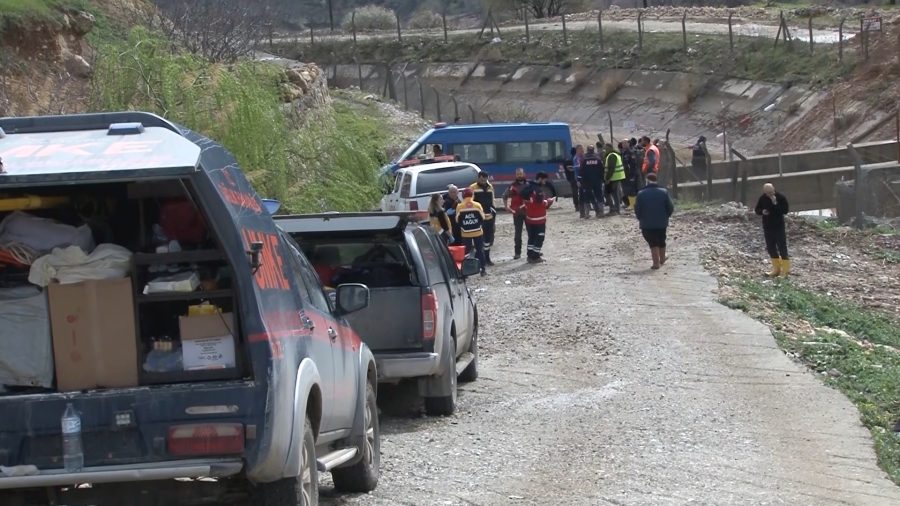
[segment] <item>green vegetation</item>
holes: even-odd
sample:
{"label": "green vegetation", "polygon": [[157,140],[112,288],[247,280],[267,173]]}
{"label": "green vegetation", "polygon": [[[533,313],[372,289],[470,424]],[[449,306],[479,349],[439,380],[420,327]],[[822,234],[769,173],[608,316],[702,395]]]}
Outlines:
{"label": "green vegetation", "polygon": [[56,19],[59,15],[59,9],[64,9],[68,8],[82,10],[91,10],[87,0],[0,0],[0,18],[31,17],[42,19]]}
{"label": "green vegetation", "polygon": [[350,32],[355,25],[356,31],[377,30],[389,30],[395,28],[397,21],[396,14],[389,8],[377,5],[366,5],[355,9],[347,13],[341,22],[341,26],[345,31]]}
{"label": "green vegetation", "polygon": [[638,33],[630,31],[604,30],[604,46],[601,52],[598,32],[596,28],[568,32],[568,45],[564,44],[562,32],[532,33],[528,43],[523,30],[504,30],[501,36],[502,42],[493,44],[487,36],[480,38],[472,34],[451,36],[448,43],[435,36],[405,36],[401,44],[395,37],[359,38],[355,50],[352,39],[321,40],[311,44],[305,42],[286,49],[286,54],[291,54],[301,61],[315,61],[321,63],[352,63],[355,57],[361,62],[462,62],[474,60],[549,65],[568,67],[652,69],[697,73],[782,83],[824,85],[838,81],[854,68],[855,58],[852,52],[846,52],[843,62],[839,61],[835,45],[818,44],[812,56],[806,44],[796,40],[790,47],[782,43],[775,48],[771,39],[756,37],[735,37],[733,52],[729,51],[728,36],[688,34],[688,51],[684,50],[681,33],[647,33],[643,35],[642,48],[638,49]]}
{"label": "green vegetation", "polygon": [[[752,313],[773,326],[775,337],[782,349],[796,357],[813,370],[821,374],[825,382],[843,392],[860,410],[862,423],[872,432],[879,465],[896,483],[900,484],[900,434],[892,432],[892,426],[900,420],[900,334],[896,330],[899,322],[888,314],[807,290],[789,282],[763,283],[743,277],[733,282],[740,294],[720,301],[730,307]],[[798,320],[806,321],[815,329],[812,335],[792,333],[789,329],[795,327]]]}
{"label": "green vegetation", "polygon": [[302,120],[286,117],[282,94],[286,78],[281,68],[263,62],[245,61],[229,66],[212,64],[195,55],[173,52],[167,40],[142,28],[135,28],[125,43],[101,45],[92,83],[91,107],[96,110],[148,110],[220,142],[233,154],[255,188],[262,196],[282,200],[284,212],[320,212],[324,209],[346,211],[371,209],[379,196],[376,181],[377,170],[384,161],[380,143],[386,135],[371,116],[364,118],[351,110],[339,107],[290,117],[304,116]]}

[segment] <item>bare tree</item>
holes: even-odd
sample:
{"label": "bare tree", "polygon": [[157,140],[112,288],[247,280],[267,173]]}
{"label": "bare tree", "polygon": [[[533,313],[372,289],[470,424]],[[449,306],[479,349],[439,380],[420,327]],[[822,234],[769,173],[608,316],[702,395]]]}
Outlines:
{"label": "bare tree", "polygon": [[514,11],[519,18],[523,17],[526,11],[531,18],[541,18],[554,17],[566,13],[580,12],[586,8],[587,1],[583,0],[491,0],[489,3],[492,8],[502,10]]}
{"label": "bare tree", "polygon": [[232,62],[243,56],[247,55],[268,37],[272,19],[269,3],[256,0],[154,0],[166,19],[162,27],[168,36],[192,53],[198,54],[213,62]]}

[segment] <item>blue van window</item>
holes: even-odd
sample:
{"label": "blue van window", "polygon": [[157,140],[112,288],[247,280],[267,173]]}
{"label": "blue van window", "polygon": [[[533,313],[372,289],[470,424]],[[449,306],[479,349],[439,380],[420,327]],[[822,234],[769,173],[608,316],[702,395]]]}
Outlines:
{"label": "blue van window", "polygon": [[544,161],[551,159],[551,142],[514,142],[504,144],[503,153],[503,162],[534,162],[538,160]]}
{"label": "blue van window", "polygon": [[497,146],[496,144],[477,143],[472,144],[458,144],[450,146],[448,154],[458,154],[463,161],[476,164],[498,163]]}

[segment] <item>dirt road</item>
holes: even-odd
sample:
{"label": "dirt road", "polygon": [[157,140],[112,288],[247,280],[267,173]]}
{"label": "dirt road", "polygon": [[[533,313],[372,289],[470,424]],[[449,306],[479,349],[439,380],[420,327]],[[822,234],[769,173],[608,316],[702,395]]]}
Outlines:
{"label": "dirt road", "polygon": [[661,271],[651,271],[632,216],[586,221],[577,220],[567,200],[551,215],[545,252],[547,264],[532,267],[513,260],[510,216],[500,216],[494,258],[499,261],[487,279],[475,281],[480,313],[480,380],[461,387],[459,414],[449,418],[424,418],[409,389],[381,389],[383,475],[377,491],[369,495],[335,497],[324,482],[323,505],[654,505],[879,505],[900,504],[900,492],[877,467],[868,432],[858,423],[858,413],[848,400],[785,357],[764,325],[714,302],[716,282],[700,268],[697,250],[675,225],[670,234],[670,261]]}

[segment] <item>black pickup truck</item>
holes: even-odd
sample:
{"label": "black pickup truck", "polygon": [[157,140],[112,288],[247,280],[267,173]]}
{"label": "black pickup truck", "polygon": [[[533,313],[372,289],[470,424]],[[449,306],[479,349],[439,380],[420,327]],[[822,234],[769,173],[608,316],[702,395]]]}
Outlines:
{"label": "black pickup truck", "polygon": [[419,223],[428,216],[413,212],[375,212],[371,213],[333,213],[276,217],[276,223],[300,245],[301,250],[310,260],[326,286],[339,290],[347,283],[365,284],[370,290],[370,306],[347,317],[351,324],[374,353],[380,382],[395,382],[409,378],[418,380],[420,394],[425,398],[426,411],[432,415],[452,415],[456,410],[457,381],[473,381],[477,378],[478,336],[478,316],[476,303],[466,284],[466,277],[479,272],[477,259],[466,259],[459,268],[447,248],[431,227]]}
{"label": "black pickup truck", "polygon": [[[12,316],[31,319],[28,333],[16,333],[6,310],[0,320],[3,359],[15,348],[22,360],[0,360],[0,402],[0,505],[139,504],[122,494],[165,496],[178,503],[203,483],[174,479],[216,477],[223,488],[239,487],[255,495],[253,504],[313,506],[318,503],[318,472],[331,472],[337,490],[367,492],[375,488],[379,475],[380,451],[376,399],[377,378],[375,357],[350,326],[347,317],[369,305],[369,289],[361,284],[343,284],[332,303],[313,268],[292,239],[277,228],[267,208],[224,147],[150,113],[123,113],[0,119],[0,187],[7,209],[14,205],[59,230],[89,230],[90,241],[130,256],[121,272],[97,270],[93,279],[65,283],[60,266],[54,281],[38,286],[29,282],[37,270],[11,260],[0,267],[0,295],[15,286],[38,294],[28,302],[42,310]],[[84,465],[64,467],[61,418],[70,403],[80,415]],[[72,272],[91,279],[84,269]]]}

